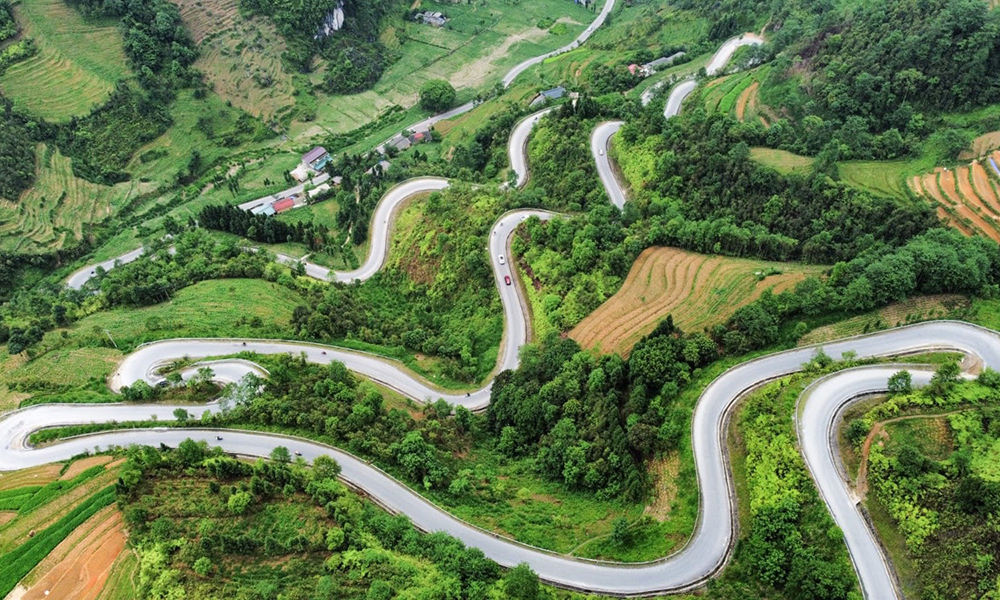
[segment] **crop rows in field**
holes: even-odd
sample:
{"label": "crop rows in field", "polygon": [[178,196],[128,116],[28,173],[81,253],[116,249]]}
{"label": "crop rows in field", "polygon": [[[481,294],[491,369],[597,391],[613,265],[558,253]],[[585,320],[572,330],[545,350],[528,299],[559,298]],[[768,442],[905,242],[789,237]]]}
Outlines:
{"label": "crop rows in field", "polygon": [[116,82],[127,74],[121,36],[117,23],[112,19],[86,19],[72,6],[63,0],[23,0],[14,7],[24,37],[31,37],[39,50],[33,57],[9,67],[0,79],[0,87],[5,95],[19,105],[38,115],[52,120],[61,121],[86,114],[109,95]]}
{"label": "crop rows in field", "polygon": [[789,288],[811,274],[819,275],[821,267],[704,255],[667,247],[656,247],[643,251],[633,265],[621,289],[575,327],[569,335],[585,348],[597,348],[602,352],[616,352],[625,356],[642,336],[650,332],[658,322],[670,314],[677,325],[686,331],[698,331],[724,321],[738,308],[756,299],[765,289],[772,288],[778,292]]}
{"label": "crop rows in field", "polygon": [[15,202],[0,199],[0,250],[43,251],[61,248],[69,241],[81,239],[88,225],[104,220],[118,210],[135,191],[137,184],[133,182],[109,186],[94,184],[74,176],[70,159],[61,155],[58,151],[41,144],[36,147],[36,182]]}
{"label": "crop rows in field", "polygon": [[994,151],[990,156],[953,169],[939,169],[927,174],[910,177],[907,181],[911,191],[917,195],[931,199],[936,204],[939,216],[967,235],[978,234],[1000,241],[1000,177],[991,164],[990,159],[1000,165],[1000,151]]}

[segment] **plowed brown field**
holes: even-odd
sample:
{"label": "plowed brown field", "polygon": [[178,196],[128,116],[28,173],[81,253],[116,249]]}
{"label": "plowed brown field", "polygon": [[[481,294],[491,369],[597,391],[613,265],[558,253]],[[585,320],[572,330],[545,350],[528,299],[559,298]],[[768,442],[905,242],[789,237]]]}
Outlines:
{"label": "plowed brown field", "polygon": [[[668,314],[672,314],[676,324],[686,331],[697,331],[725,320],[738,308],[756,299],[765,289],[772,288],[777,292],[787,289],[811,275],[819,275],[824,267],[730,258],[697,254],[667,247],[657,247],[643,251],[632,267],[621,289],[573,329],[569,335],[585,349],[597,348],[601,353],[616,352],[626,357],[634,344]],[[764,273],[775,268],[782,273],[759,279],[757,273]]]}
{"label": "plowed brown field", "polygon": [[121,514],[115,506],[109,506],[94,515],[75,530],[47,556],[25,580],[34,582],[22,596],[23,600],[41,600],[47,598],[70,598],[82,600],[94,600],[103,588],[114,562],[126,545]]}
{"label": "plowed brown field", "polygon": [[963,160],[967,160],[980,157],[987,154],[991,151],[1000,147],[1000,131],[995,131],[976,137],[971,144],[971,150],[961,153],[959,158]]}
{"label": "plowed brown field", "polygon": [[972,163],[972,178],[975,189],[979,196],[987,202],[995,212],[1000,212],[1000,203],[995,190],[991,183],[986,171],[980,163],[977,161]]}
{"label": "plowed brown field", "polygon": [[[928,197],[938,205],[938,216],[966,235],[971,235],[975,232],[1000,242],[1000,205],[997,201],[997,195],[982,166],[975,162],[971,165],[959,167],[955,169],[939,169],[921,176],[914,176],[907,181],[910,188],[916,195]],[[970,174],[975,179],[970,181]]]}

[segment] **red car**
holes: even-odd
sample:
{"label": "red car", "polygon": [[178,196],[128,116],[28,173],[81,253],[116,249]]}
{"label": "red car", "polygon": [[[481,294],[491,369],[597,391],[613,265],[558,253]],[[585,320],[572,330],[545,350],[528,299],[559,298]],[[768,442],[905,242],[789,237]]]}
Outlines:
{"label": "red car", "polygon": [[505,275],[504,278],[505,284],[509,286],[512,283],[509,275]]}

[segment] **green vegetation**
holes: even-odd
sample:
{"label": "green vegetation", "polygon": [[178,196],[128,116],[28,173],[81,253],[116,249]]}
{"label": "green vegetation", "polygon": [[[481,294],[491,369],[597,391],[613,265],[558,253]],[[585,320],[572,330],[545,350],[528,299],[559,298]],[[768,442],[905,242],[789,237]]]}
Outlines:
{"label": "green vegetation", "polygon": [[832,599],[837,598],[859,598],[854,572],[840,530],[836,527],[819,495],[796,447],[793,415],[799,397],[806,386],[820,374],[845,367],[851,364],[832,364],[817,357],[807,372],[772,383],[748,396],[737,410],[736,427],[729,431],[729,444],[737,488],[746,495],[740,498],[740,537],[732,562],[717,582],[710,586],[711,596],[720,598],[747,597]]}
{"label": "green vegetation", "polygon": [[247,464],[208,450],[204,445],[187,440],[174,451],[162,453],[151,448],[132,449],[118,485],[118,496],[133,535],[129,538],[139,557],[137,591],[144,596],[233,596],[248,593],[295,598],[387,598],[396,593],[418,597],[503,597],[530,600],[541,598],[537,577],[525,566],[504,573],[480,553],[443,534],[420,535],[404,516],[391,516],[353,493],[335,479],[340,466],[326,456],[315,461],[312,469],[284,462]]}
{"label": "green vegetation", "polygon": [[21,579],[78,526],[91,517],[99,510],[113,503],[115,499],[115,488],[110,485],[77,506],[54,524],[39,532],[19,546],[0,557],[0,594],[7,595]]}
{"label": "green vegetation", "polygon": [[905,567],[901,573],[906,592],[922,597],[995,595],[1000,592],[997,583],[1000,567],[993,558],[1000,549],[1000,540],[988,521],[1000,508],[1000,474],[996,469],[996,452],[1000,445],[996,404],[998,379],[994,371],[985,370],[977,382],[956,382],[954,362],[940,366],[929,388],[913,392],[904,389],[851,422],[849,432],[858,431],[850,442],[859,446],[875,423],[884,423],[884,434],[875,438],[867,456],[868,506],[894,560]]}
{"label": "green vegetation", "polygon": [[421,87],[420,94],[420,101],[421,107],[432,112],[437,113],[446,111],[454,105],[456,98],[456,94],[455,90],[447,81],[441,80],[429,80]]}
{"label": "green vegetation", "polygon": [[113,18],[86,18],[70,3],[63,0],[21,0],[16,9],[24,24],[22,36],[32,40],[37,50],[33,57],[7,69],[0,79],[0,90],[18,106],[34,115],[60,122],[87,115],[91,109],[105,101],[118,82],[128,75],[121,32]]}

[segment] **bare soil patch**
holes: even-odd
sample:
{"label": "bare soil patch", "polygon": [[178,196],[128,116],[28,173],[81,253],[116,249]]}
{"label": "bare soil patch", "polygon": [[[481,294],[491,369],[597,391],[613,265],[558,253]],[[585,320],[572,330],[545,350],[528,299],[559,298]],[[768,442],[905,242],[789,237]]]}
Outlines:
{"label": "bare soil patch", "polygon": [[84,458],[74,461],[59,479],[64,480],[71,480],[87,469],[94,466],[108,464],[113,457],[104,455],[99,456],[93,456]]}
{"label": "bare soil patch", "polygon": [[113,565],[119,554],[124,549],[126,540],[121,514],[115,506],[110,506],[97,513],[75,530],[46,557],[26,580],[40,576],[24,595],[24,600],[41,600],[47,598],[71,598],[83,600],[94,600],[102,590]]}
{"label": "bare soil patch", "polygon": [[971,149],[960,154],[959,158],[963,160],[968,160],[983,156],[1000,147],[1000,131],[995,131],[976,137],[971,144]]}
{"label": "bare soil patch", "polygon": [[0,473],[0,491],[31,485],[44,485],[56,479],[61,471],[62,465],[57,463],[6,473]]}
{"label": "bare soil patch", "polygon": [[738,97],[736,105],[736,117],[740,122],[744,121],[744,115],[749,105],[752,112],[756,112],[757,99],[757,95],[759,87],[759,82],[755,81],[750,85]]}
{"label": "bare soil patch", "polygon": [[17,515],[17,511],[0,511],[0,526],[12,520]]}

